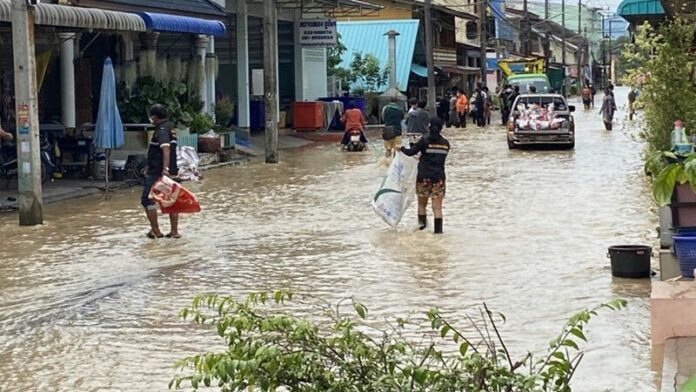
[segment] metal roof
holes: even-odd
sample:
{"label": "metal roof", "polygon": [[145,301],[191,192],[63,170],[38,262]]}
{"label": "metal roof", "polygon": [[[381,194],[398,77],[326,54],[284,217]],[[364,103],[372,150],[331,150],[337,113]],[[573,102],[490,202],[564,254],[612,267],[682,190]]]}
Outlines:
{"label": "metal roof", "polygon": [[80,0],[80,5],[110,9],[126,12],[136,12],[149,11],[173,13],[184,15],[209,15],[218,17],[222,17],[226,15],[224,8],[209,0]]}
{"label": "metal roof", "polygon": [[[146,31],[146,26],[142,18],[134,14],[97,9],[68,6],[52,4],[39,4],[35,6],[35,23],[39,25],[47,25],[74,28],[120,31],[135,31],[142,32]],[[11,0],[0,0],[0,21],[11,22]]]}
{"label": "metal roof", "polygon": [[342,60],[341,66],[348,69],[354,53],[360,53],[364,55],[369,53],[375,56],[379,61],[382,69],[388,66],[388,39],[384,34],[393,29],[400,34],[396,39],[396,58],[397,86],[399,90],[405,90],[408,86],[408,82],[415,46],[416,39],[419,29],[419,20],[384,20],[382,21],[347,22],[337,22],[337,30],[340,35],[342,44],[346,47]]}
{"label": "metal roof", "polygon": [[660,1],[661,0],[623,0],[617,8],[617,12],[620,16],[625,17],[638,16],[663,15],[665,14],[665,10]]}
{"label": "metal roof", "polygon": [[184,16],[146,12],[139,12],[138,15],[143,19],[148,30],[158,31],[173,32],[188,33],[220,36],[225,34],[226,30],[225,25],[221,21],[196,18]]}

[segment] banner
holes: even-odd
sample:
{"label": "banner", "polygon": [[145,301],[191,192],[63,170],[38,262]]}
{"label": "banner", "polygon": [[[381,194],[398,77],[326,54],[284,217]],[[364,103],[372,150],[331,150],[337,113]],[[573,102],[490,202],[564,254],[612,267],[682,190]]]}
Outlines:
{"label": "banner", "polygon": [[309,46],[320,47],[332,47],[337,45],[337,27],[336,20],[332,19],[306,19],[299,21],[298,32],[300,45],[305,47]]}

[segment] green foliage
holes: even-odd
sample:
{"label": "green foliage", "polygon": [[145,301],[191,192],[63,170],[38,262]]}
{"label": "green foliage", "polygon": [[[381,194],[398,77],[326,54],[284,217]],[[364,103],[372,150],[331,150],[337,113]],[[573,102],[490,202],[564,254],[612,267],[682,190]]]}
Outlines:
{"label": "green foliage", "polygon": [[225,96],[218,101],[215,106],[215,119],[218,125],[222,127],[227,127],[230,123],[232,119],[234,112],[234,105],[229,97]]}
{"label": "green foliage", "polygon": [[350,72],[354,79],[352,84],[356,85],[356,84],[367,92],[376,92],[383,88],[387,83],[389,75],[389,70],[386,66],[383,70],[380,66],[379,60],[373,55],[369,53],[363,56],[361,53],[353,53],[353,59],[350,64]]}
{"label": "green foliage", "polygon": [[673,128],[673,122],[678,119],[684,121],[686,129],[696,130],[696,89],[693,78],[695,56],[691,49],[694,41],[694,26],[678,19],[657,29],[646,23],[638,27],[634,44],[626,44],[623,53],[623,62],[628,73],[624,79],[627,84],[642,89],[637,104],[644,107],[645,124],[641,135],[647,142],[647,154],[670,149],[670,134]]}
{"label": "green foliage", "polygon": [[566,392],[571,390],[569,383],[582,357],[578,343],[586,341],[585,326],[600,309],[622,309],[626,301],[617,300],[577,314],[570,319],[542,357],[537,359],[530,353],[520,360],[514,361],[500,334],[497,323],[506,321],[503,315],[492,313],[484,303],[479,323],[468,317],[476,336],[471,338],[458,330],[435,308],[426,314],[432,332],[429,341],[414,343],[405,337],[406,328],[420,326],[409,319],[398,319],[385,330],[377,329],[370,325],[368,308],[349,298],[332,305],[315,299],[310,302],[297,301],[321,312],[313,318],[323,320],[315,323],[291,314],[292,292],[254,293],[242,302],[228,296],[204,295],[195,297],[191,306],[182,310],[180,316],[197,324],[212,327],[225,342],[226,349],[183,358],[175,367],[186,374],[176,376],[170,383],[170,388],[216,386],[222,391],[272,391],[283,390],[300,392],[347,391],[471,391],[549,391]]}
{"label": "green foliage", "polygon": [[197,112],[192,114],[192,120],[189,125],[191,133],[198,133],[202,134],[207,132],[215,127],[215,122],[212,117],[206,113]]}
{"label": "green foliage", "polygon": [[645,166],[645,173],[654,175],[653,188],[653,195],[657,203],[662,206],[670,203],[676,185],[689,184],[693,191],[696,192],[696,154],[692,153],[685,156],[678,156],[671,151],[653,153],[647,160]]}
{"label": "green foliage", "polygon": [[342,57],[347,49],[342,42],[340,33],[337,36],[337,44],[335,47],[331,47],[327,48],[327,65],[328,75],[331,76],[336,75],[336,72],[340,69],[340,65],[342,61]]}
{"label": "green foliage", "polygon": [[158,104],[164,105],[170,113],[170,118],[178,125],[187,126],[192,120],[192,113],[200,112],[203,103],[197,96],[189,97],[185,83],[159,81],[151,77],[142,77],[137,79],[133,87],[129,87],[123,84],[119,90],[119,108],[124,122],[137,123],[148,123],[147,111],[151,105]]}

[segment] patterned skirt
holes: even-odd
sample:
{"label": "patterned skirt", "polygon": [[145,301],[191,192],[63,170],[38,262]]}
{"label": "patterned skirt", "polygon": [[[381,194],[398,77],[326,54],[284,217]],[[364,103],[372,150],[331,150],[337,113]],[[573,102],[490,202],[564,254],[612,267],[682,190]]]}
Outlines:
{"label": "patterned skirt", "polygon": [[416,193],[418,197],[422,197],[429,198],[443,196],[445,195],[446,187],[444,179],[434,181],[430,179],[423,179],[418,181],[416,185]]}

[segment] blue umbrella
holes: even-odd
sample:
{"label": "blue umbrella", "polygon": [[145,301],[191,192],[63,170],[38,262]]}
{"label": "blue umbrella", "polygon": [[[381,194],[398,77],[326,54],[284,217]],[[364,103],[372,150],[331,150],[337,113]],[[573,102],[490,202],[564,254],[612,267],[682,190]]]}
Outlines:
{"label": "blue umbrella", "polygon": [[124,145],[124,132],[122,122],[117,104],[115,76],[111,59],[107,57],[104,63],[101,87],[99,107],[95,129],[95,136],[94,145],[98,148],[102,148],[106,150],[106,163],[105,167],[106,173],[106,183],[105,194],[108,194],[109,163],[110,149],[119,148]]}

